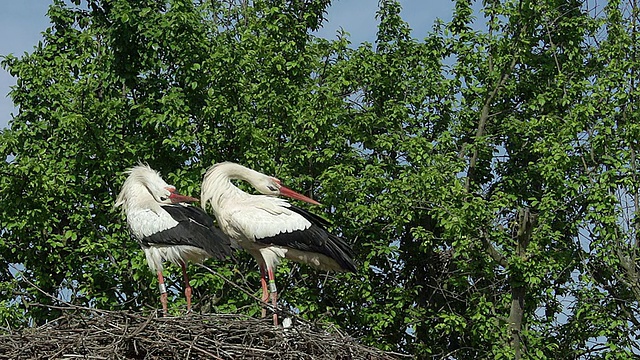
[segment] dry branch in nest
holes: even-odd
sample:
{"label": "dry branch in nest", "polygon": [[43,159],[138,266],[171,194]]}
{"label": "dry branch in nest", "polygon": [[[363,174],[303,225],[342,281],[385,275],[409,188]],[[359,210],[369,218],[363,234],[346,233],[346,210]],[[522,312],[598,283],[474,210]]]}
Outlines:
{"label": "dry branch in nest", "polygon": [[290,328],[275,327],[270,319],[257,319],[235,314],[191,314],[183,316],[158,318],[153,314],[148,316],[122,311],[108,311],[70,306],[63,308],[63,317],[37,328],[29,328],[0,337],[0,359],[251,359],[258,358],[283,359],[392,359],[406,356],[365,347],[336,330],[330,331],[318,329],[308,322],[296,321]]}

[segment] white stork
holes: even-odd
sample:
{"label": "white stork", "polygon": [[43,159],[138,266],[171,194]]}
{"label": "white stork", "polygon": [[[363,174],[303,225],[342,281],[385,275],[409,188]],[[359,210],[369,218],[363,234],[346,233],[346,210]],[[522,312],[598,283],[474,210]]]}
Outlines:
{"label": "white stork", "polygon": [[191,311],[191,295],[192,291],[186,271],[186,261],[200,262],[211,257],[221,259],[231,254],[230,239],[214,226],[212,218],[199,208],[184,203],[198,201],[198,199],[178,194],[175,187],[166,183],[157,172],[146,165],[141,164],[128,170],[128,176],[116,200],[115,207],[121,206],[131,232],[140,244],[145,254],[147,262],[152,271],[157,272],[163,314],[167,315],[167,294],[163,276],[163,261],[169,261],[181,266],[185,283],[185,294],[187,302],[187,312]]}
{"label": "white stork", "polygon": [[[276,310],[277,298],[277,289],[275,284],[274,269],[283,257],[285,258],[310,265],[315,268],[328,271],[355,272],[354,253],[350,246],[342,239],[328,232],[326,228],[329,224],[326,220],[305,210],[292,205],[285,200],[273,196],[282,195],[313,204],[319,203],[282,185],[279,180],[235,163],[223,162],[210,167],[204,177],[201,193],[202,206],[205,210],[210,205],[221,229],[236,241],[257,260],[261,273],[262,301],[267,302],[270,291],[272,304]],[[248,181],[255,189],[265,195],[253,195],[243,192],[230,181],[235,179]],[[273,313],[274,324],[277,325],[277,314]],[[265,275],[270,281],[268,290]],[[263,309],[262,316],[266,315],[267,310]]]}

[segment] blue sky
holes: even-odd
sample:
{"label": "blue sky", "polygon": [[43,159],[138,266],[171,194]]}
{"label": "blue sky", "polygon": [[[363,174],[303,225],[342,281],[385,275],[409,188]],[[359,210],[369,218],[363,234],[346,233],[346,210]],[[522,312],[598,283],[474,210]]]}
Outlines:
{"label": "blue sky", "polygon": [[[41,34],[49,25],[46,13],[51,1],[39,0],[0,0],[0,34],[0,55],[6,55],[11,53],[18,57],[26,52],[30,52],[42,38]],[[327,14],[328,20],[316,35],[328,38],[335,38],[337,30],[341,28],[350,33],[351,42],[356,45],[365,41],[373,42],[375,38],[377,22],[375,16],[378,6],[378,0],[334,0]],[[413,30],[413,36],[419,39],[424,38],[437,17],[447,21],[451,18],[453,5],[453,1],[429,0],[400,0],[403,8],[402,16]],[[0,128],[5,128],[11,118],[11,114],[17,112],[8,96],[10,86],[15,85],[15,80],[4,69],[0,69]]]}

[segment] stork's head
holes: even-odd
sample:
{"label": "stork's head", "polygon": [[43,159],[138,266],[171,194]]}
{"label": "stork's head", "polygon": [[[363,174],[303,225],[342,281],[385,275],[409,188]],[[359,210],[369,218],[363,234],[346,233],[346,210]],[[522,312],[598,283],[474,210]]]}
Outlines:
{"label": "stork's head", "polygon": [[193,202],[200,201],[196,198],[182,195],[176,192],[176,188],[166,183],[162,178],[159,173],[145,164],[140,164],[126,171],[129,175],[125,182],[116,202],[115,207],[122,206],[125,208],[137,202],[141,205],[145,202],[152,200],[160,204],[167,204],[185,202]]}
{"label": "stork's head", "polygon": [[294,191],[282,185],[280,180],[274,177],[268,176],[263,174],[259,174],[262,175],[250,183],[262,194],[274,196],[280,195],[285,196],[313,204],[317,205],[321,205],[320,203],[308,197]]}
{"label": "stork's head", "polygon": [[211,166],[205,174],[202,186],[202,195],[203,203],[211,202],[213,204],[215,193],[223,188],[225,182],[235,179],[247,181],[258,191],[264,195],[273,196],[277,196],[281,195],[313,204],[322,205],[316,201],[296,192],[282,185],[280,180],[275,177],[269,176],[236,163],[230,162],[222,162]]}

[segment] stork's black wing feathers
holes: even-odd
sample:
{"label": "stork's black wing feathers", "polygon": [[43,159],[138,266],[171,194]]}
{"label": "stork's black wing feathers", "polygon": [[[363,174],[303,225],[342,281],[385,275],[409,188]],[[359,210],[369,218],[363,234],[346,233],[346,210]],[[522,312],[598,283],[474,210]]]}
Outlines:
{"label": "stork's black wing feathers", "polygon": [[331,224],[326,220],[301,208],[290,206],[289,209],[301,215],[311,223],[311,227],[307,229],[288,233],[281,233],[274,236],[258,239],[255,241],[265,244],[270,244],[282,246],[298,250],[319,253],[327,256],[333,259],[344,269],[352,272],[356,272],[354,257],[354,253],[351,247],[341,238],[328,232],[325,228]]}
{"label": "stork's black wing feathers", "polygon": [[213,219],[200,208],[193,206],[186,206],[178,204],[170,204],[160,206],[170,214],[172,218],[178,222],[176,226],[160,232],[153,234],[142,239],[142,244],[148,246],[152,243],[156,244],[173,245],[189,245],[203,249],[212,256],[221,259],[231,254],[231,242],[227,235],[214,226]]}

